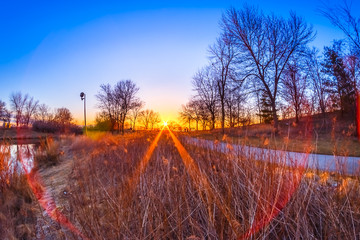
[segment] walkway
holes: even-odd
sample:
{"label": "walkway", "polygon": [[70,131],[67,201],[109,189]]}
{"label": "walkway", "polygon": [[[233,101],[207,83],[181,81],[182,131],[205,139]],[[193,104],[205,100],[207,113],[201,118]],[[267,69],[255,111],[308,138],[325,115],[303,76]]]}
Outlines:
{"label": "walkway", "polygon": [[271,156],[271,162],[282,163],[291,166],[298,165],[304,163],[307,168],[316,169],[324,171],[337,172],[352,175],[359,174],[360,170],[360,157],[352,157],[328,155],[309,153],[311,154],[277,150],[269,149],[226,143],[222,142],[214,143],[214,141],[191,137],[185,137],[184,141],[189,144],[199,146],[224,153],[239,153],[243,154],[247,157],[252,157],[258,160],[263,160],[265,155],[267,160]]}

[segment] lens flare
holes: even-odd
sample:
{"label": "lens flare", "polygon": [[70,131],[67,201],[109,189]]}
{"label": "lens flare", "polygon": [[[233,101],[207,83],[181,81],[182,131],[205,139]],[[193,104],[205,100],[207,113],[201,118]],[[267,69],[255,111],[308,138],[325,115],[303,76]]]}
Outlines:
{"label": "lens flare", "polygon": [[135,187],[138,183],[140,175],[144,172],[152,155],[154,150],[157,146],[157,144],[160,138],[165,127],[166,126],[164,126],[154,139],[149,147],[146,152],[137,168],[134,172],[134,173],[128,180],[128,184],[131,188],[135,188]]}
{"label": "lens flare", "polygon": [[36,175],[32,172],[29,172],[29,168],[23,160],[22,154],[23,153],[19,152],[19,159],[28,182],[31,189],[34,195],[37,199],[41,207],[43,208],[50,218],[57,222],[61,225],[67,228],[75,234],[83,239],[89,239],[83,235],[81,231],[60,211],[54,200],[51,195],[46,188],[41,182],[40,176]]}
{"label": "lens flare", "polygon": [[[239,236],[238,228],[239,224],[219,194],[212,189],[211,185],[206,176],[202,173],[197,165],[187,151],[183,146],[178,139],[168,127],[167,128],[171,137],[182,159],[186,169],[192,179],[194,183],[201,187],[200,189],[205,190],[206,196],[203,196],[208,200],[204,200],[205,203],[210,201],[214,203],[221,211],[228,221],[233,231]],[[210,216],[214,215],[211,212]],[[201,192],[198,193],[202,196]],[[212,211],[209,207],[209,211]]]}
{"label": "lens flare", "polygon": [[356,95],[356,114],[357,122],[356,120],[357,126],[357,132],[358,140],[360,140],[360,93],[359,91]]}

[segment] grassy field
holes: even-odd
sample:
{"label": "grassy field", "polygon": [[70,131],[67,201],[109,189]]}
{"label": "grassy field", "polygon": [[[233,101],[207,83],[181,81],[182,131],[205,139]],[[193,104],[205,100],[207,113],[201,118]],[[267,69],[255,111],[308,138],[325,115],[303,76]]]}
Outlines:
{"label": "grassy field", "polygon": [[195,131],[187,133],[191,136],[203,138],[211,140],[224,141],[233,143],[273,149],[285,149],[289,151],[302,152],[306,152],[310,151],[314,153],[333,155],[350,156],[360,156],[360,142],[356,134],[356,128],[348,116],[342,117],[337,113],[327,113],[325,119],[321,116],[315,116],[302,118],[299,124],[295,124],[292,119],[288,120],[280,121],[280,130],[278,135],[274,135],[272,125],[268,124],[257,124],[244,127],[225,129],[225,137],[220,129],[209,131]]}
{"label": "grassy field", "polygon": [[[42,142],[42,148],[35,154],[36,170],[22,180],[21,189],[14,190],[20,181],[7,175],[4,167],[1,171],[1,200],[0,215],[4,219],[13,219],[0,222],[0,226],[8,226],[0,231],[0,239],[12,237],[26,239],[35,239],[42,236],[49,236],[53,239],[309,239],[360,239],[360,198],[359,177],[354,176],[330,175],[329,173],[308,171],[302,167],[304,163],[299,161],[293,166],[284,166],[273,163],[272,156],[263,156],[262,161],[255,161],[251,158],[245,158],[241,152],[224,154],[197,146],[185,144],[184,134],[165,131],[140,132],[116,136],[105,134],[93,134],[91,138],[82,136],[65,138],[55,141]],[[0,153],[5,164],[7,155],[5,150]],[[15,197],[10,198],[12,192],[16,192]]]}

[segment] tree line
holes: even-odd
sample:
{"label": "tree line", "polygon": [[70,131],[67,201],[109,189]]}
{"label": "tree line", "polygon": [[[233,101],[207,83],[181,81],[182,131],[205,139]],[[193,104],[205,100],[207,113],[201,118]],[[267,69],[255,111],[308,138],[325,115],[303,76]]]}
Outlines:
{"label": "tree line", "polygon": [[292,11],[287,18],[271,14],[266,14],[257,7],[245,5],[240,9],[230,8],[223,14],[220,24],[221,32],[215,43],[208,48],[209,63],[194,74],[192,83],[195,94],[191,97],[187,104],[183,105],[180,114],[180,119],[190,127],[194,123],[197,129],[214,129],[217,122],[221,128],[239,126],[248,124],[256,118],[260,122],[273,124],[274,132],[278,132],[279,118],[294,117],[297,123],[302,115],[320,113],[324,114],[329,111],[339,110],[343,114],[348,113],[356,119],[356,100],[358,96],[360,56],[360,39],[359,34],[360,19],[352,16],[350,7],[345,4],[334,8],[325,6],[319,11],[346,34],[347,38],[342,40],[334,40],[333,44],[324,48],[323,54],[317,49],[309,47],[309,43],[313,41],[316,36],[311,25],[307,24],[304,19]]}
{"label": "tree line", "polygon": [[3,122],[3,127],[8,129],[11,125],[11,120],[14,119],[16,127],[28,127],[32,126],[34,130],[45,132],[49,132],[53,133],[58,132],[67,132],[80,133],[82,129],[72,123],[73,121],[73,117],[69,109],[64,107],[55,109],[53,112],[50,107],[45,104],[40,104],[38,100],[36,100],[32,97],[27,94],[23,94],[20,92],[15,92],[10,95],[9,100],[10,105],[7,109],[5,102],[0,100],[0,118]]}

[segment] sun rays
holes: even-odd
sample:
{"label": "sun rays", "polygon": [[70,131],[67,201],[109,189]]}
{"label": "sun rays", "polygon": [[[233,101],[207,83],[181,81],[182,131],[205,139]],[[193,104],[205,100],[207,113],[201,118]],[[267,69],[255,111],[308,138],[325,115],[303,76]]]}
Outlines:
{"label": "sun rays", "polygon": [[[294,168],[282,168],[281,164],[275,168],[279,168],[278,187],[263,188],[257,185],[253,190],[258,197],[256,204],[257,208],[250,225],[245,230],[241,225],[241,220],[232,209],[232,203],[227,200],[225,195],[232,196],[231,191],[224,194],[223,191],[229,191],[226,189],[219,188],[206,172],[206,169],[202,169],[198,162],[193,159],[187,150],[177,137],[164,122],[164,126],[162,128],[151,141],[135,168],[128,176],[122,184],[118,186],[120,193],[118,200],[113,199],[116,208],[126,209],[133,203],[127,199],[136,192],[141,180],[149,165],[151,159],[156,160],[154,153],[164,132],[166,132],[166,138],[173,142],[176,149],[181,159],[180,164],[183,165],[189,177],[191,183],[196,190],[200,200],[204,204],[207,214],[212,225],[216,226],[218,220],[216,217],[219,213],[225,221],[227,221],[233,233],[239,239],[246,239],[252,236],[265,227],[277,216],[286,205],[297,188],[302,178],[304,172],[306,160],[300,162],[300,168],[294,166]],[[40,176],[26,172],[29,184],[35,196],[42,207],[51,218],[74,233],[85,240],[86,238],[75,225],[73,225],[59,209],[49,192],[41,182]],[[22,161],[23,168],[25,165]]]}

